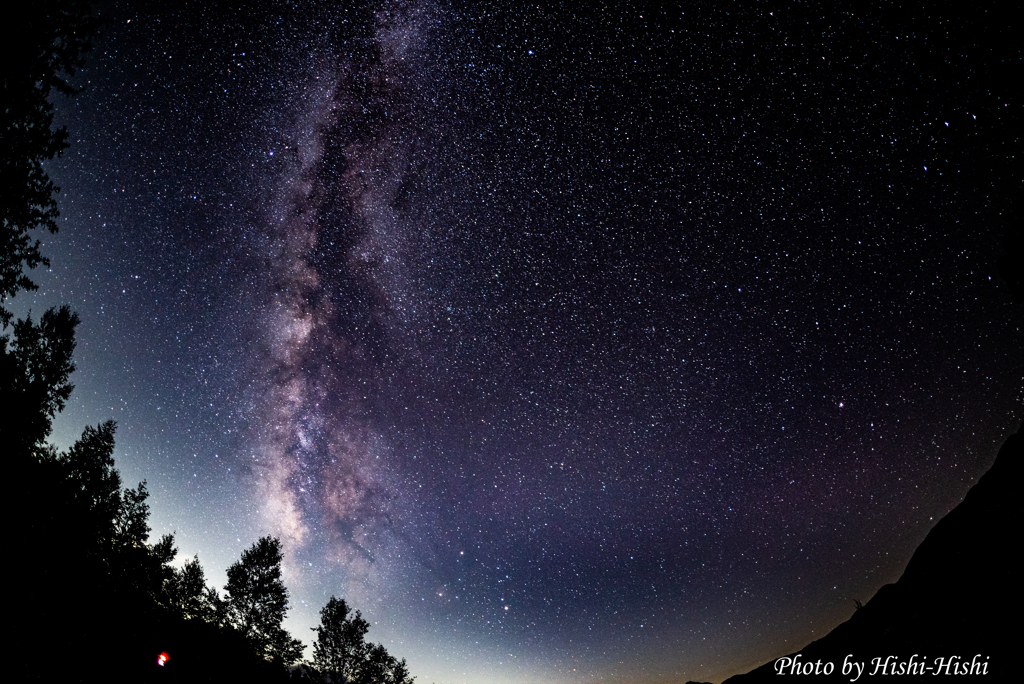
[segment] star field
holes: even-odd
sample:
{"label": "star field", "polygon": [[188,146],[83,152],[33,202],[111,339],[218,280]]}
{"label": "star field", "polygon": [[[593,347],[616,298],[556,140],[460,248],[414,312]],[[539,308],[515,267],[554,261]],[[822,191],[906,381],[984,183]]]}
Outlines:
{"label": "star field", "polygon": [[100,9],[111,21],[77,78],[84,92],[57,105],[73,146],[49,168],[61,192],[62,231],[45,246],[54,265],[24,306],[67,301],[82,317],[72,400],[54,436],[70,442],[85,423],[118,420],[117,463],[127,482],[149,481],[155,534],[175,531],[183,559],[197,553],[212,582],[262,533],[282,537],[292,606],[286,626],[304,642],[332,593],[364,612],[372,631],[423,682],[719,681],[822,636],[899,573],[932,524],[956,505],[1020,422],[1022,372],[1020,317],[995,276],[1000,221],[1019,185],[1019,55],[1010,50],[1013,27],[996,12],[852,12],[843,9],[609,5],[574,11],[554,5],[280,2],[240,11],[114,3]]}

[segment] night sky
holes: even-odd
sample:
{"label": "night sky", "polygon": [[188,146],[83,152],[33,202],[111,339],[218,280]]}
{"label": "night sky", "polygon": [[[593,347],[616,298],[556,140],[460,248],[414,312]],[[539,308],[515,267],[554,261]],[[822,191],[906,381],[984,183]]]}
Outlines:
{"label": "night sky", "polygon": [[61,232],[43,245],[54,266],[14,302],[27,310],[67,302],[81,315],[72,398],[53,436],[64,447],[89,423],[118,421],[116,461],[127,484],[148,480],[154,536],[174,531],[182,560],[197,553],[211,583],[223,587],[226,567],[262,534],[283,539],[292,607],[285,626],[308,645],[329,596],[343,597],[372,623],[367,639],[384,644],[424,684],[719,681],[821,637],[900,573],[925,534],[987,469],[1022,416],[1021,316],[995,275],[1002,216],[1020,185],[1020,29],[985,2],[861,13],[826,4],[570,6],[426,2],[263,2],[259,10],[135,2],[100,7],[110,22],[75,80],[85,91],[56,103],[73,146],[47,167],[60,192]]}

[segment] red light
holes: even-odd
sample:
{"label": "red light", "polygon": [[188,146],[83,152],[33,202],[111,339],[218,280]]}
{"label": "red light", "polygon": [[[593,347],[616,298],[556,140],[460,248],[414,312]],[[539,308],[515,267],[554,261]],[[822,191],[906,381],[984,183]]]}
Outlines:
{"label": "red light", "polygon": [[169,656],[167,652],[163,652],[159,654],[157,660],[157,664],[162,667],[166,664],[169,659]]}

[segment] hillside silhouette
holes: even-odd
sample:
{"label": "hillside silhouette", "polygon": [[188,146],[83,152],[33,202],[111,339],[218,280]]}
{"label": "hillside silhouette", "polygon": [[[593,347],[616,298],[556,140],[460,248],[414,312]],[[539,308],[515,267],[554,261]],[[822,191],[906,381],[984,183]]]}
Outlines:
{"label": "hillside silhouette", "polygon": [[[808,680],[849,681],[858,673],[842,674],[844,659],[864,663],[866,667],[859,681],[870,681],[882,675],[880,671],[871,677],[875,658],[881,658],[880,666],[891,655],[888,674],[902,662],[911,672],[911,662],[933,668],[921,674],[903,674],[899,681],[934,680],[936,667],[945,667],[940,676],[977,665],[975,673],[992,681],[1008,681],[1017,659],[1009,657],[1017,637],[1015,625],[1022,606],[1017,547],[1021,505],[1022,470],[1024,466],[1024,438],[1019,433],[1008,437],[990,470],[972,488],[962,502],[936,524],[916,550],[898,582],[884,586],[847,621],[799,651],[799,665],[831,662],[835,666],[830,676],[814,675]],[[733,684],[777,680],[778,659],[725,681]],[[980,674],[980,664],[987,664],[984,675]]]}

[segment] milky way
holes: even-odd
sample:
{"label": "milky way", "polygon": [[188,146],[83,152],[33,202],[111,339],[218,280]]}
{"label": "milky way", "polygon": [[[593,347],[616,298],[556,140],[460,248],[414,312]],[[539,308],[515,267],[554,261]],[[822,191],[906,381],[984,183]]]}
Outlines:
{"label": "milky way", "polygon": [[265,489],[267,522],[298,548],[311,542],[311,535],[341,558],[373,562],[378,537],[391,525],[392,483],[388,472],[389,442],[378,421],[379,405],[388,398],[379,383],[394,367],[417,307],[429,306],[409,278],[409,249],[417,244],[418,216],[407,206],[423,139],[415,88],[417,62],[422,59],[422,10],[399,4],[363,13],[330,34],[314,78],[302,99],[296,136],[282,148],[289,160],[274,218],[279,253],[273,257],[274,295],[266,323],[270,340],[272,384],[258,468]]}
{"label": "milky way", "polygon": [[68,432],[112,416],[119,421],[117,462],[128,481],[149,480],[155,533],[175,531],[184,557],[197,553],[213,581],[260,534],[283,539],[293,607],[286,626],[304,641],[330,595],[343,596],[372,620],[371,633],[425,682],[716,681],[801,646],[845,619],[883,584],[895,580],[929,528],[958,502],[1019,423],[1021,398],[1020,315],[998,286],[998,235],[1020,167],[1009,149],[1020,124],[1006,77],[1005,24],[980,11],[957,17],[682,7],[651,13],[619,5],[568,12],[539,5],[388,3],[278,3],[252,14],[114,7],[111,30],[81,74],[84,93],[59,111],[72,132],[72,150],[54,168],[66,224],[55,243],[40,297],[70,302],[83,318]]}

